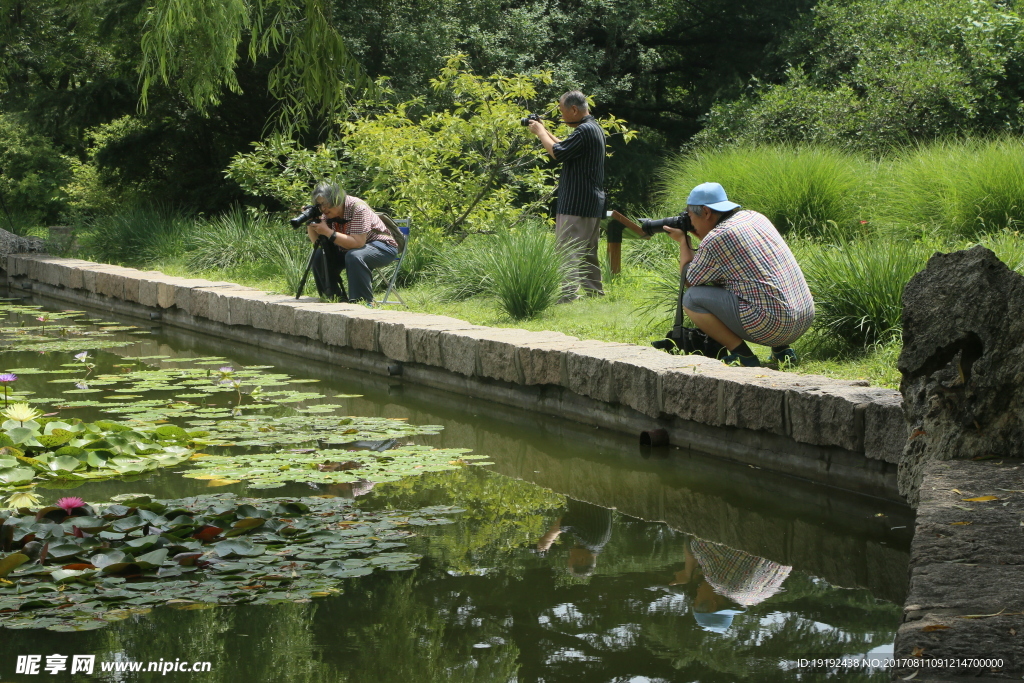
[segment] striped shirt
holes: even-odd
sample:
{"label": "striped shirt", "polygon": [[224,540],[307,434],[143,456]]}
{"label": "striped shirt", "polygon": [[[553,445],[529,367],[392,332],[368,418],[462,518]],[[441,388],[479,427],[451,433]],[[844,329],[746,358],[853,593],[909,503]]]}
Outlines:
{"label": "striped shirt", "polygon": [[701,568],[705,579],[716,594],[727,598],[744,607],[757,605],[780,591],[783,583],[792,571],[792,567],[784,565],[715,543],[694,538],[690,544],[691,551]]}
{"label": "striped shirt", "polygon": [[773,346],[791,343],[809,329],[814,319],[814,302],[798,263],[783,239],[767,217],[754,211],[741,210],[714,227],[701,242],[689,267],[686,278],[690,285],[718,285],[736,295],[739,303],[739,317],[743,328],[756,343]]}
{"label": "striped shirt", "polygon": [[398,249],[398,245],[381,219],[365,201],[349,194],[345,199],[345,203],[341,218],[350,219],[346,224],[336,220],[328,221],[329,226],[345,235],[367,234],[366,242],[381,242],[392,246]]}
{"label": "striped shirt", "polygon": [[605,135],[592,115],[586,115],[571,135],[553,146],[552,152],[555,160],[562,164],[558,188],[557,214],[585,217],[603,217],[605,198],[604,185]]}

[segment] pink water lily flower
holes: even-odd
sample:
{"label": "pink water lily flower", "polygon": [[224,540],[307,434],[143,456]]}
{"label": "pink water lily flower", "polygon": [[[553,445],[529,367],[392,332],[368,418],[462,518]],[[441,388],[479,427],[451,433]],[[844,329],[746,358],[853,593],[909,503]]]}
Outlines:
{"label": "pink water lily flower", "polygon": [[57,500],[56,505],[64,510],[69,515],[76,508],[83,507],[85,504],[84,500],[78,497],[65,497]]}

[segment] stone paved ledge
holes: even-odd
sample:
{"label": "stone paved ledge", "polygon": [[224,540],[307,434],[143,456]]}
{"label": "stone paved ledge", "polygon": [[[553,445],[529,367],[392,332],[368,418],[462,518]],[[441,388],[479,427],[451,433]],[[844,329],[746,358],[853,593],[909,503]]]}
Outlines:
{"label": "stone paved ledge", "polygon": [[[1021,679],[1024,669],[1024,463],[1020,458],[1007,458],[1000,461],[934,461],[928,464],[921,488],[916,528],[911,548],[909,590],[895,644],[896,658],[920,657],[931,660],[977,658],[1004,660],[1001,667],[956,666],[922,670],[913,680],[934,681],[960,680],[966,677],[986,680]],[[893,680],[901,680],[918,669],[903,667],[893,670]],[[997,500],[972,502],[965,499],[995,495]]]}
{"label": "stone paved ledge", "polygon": [[[473,381],[495,381],[521,387],[555,388],[614,407],[622,407],[657,421],[681,419],[701,424],[771,434],[810,446],[833,448],[879,463],[897,464],[907,435],[899,392],[868,387],[867,383],[757,369],[727,367],[717,361],[695,356],[672,356],[648,347],[580,339],[559,333],[483,327],[452,318],[345,304],[329,304],[267,293],[230,283],[169,276],[158,272],[31,254],[8,255],[5,266],[10,283],[34,281],[56,289],[97,296],[102,301],[125,301],[195,319],[301,337],[340,348],[384,356],[392,371],[404,363],[445,370]],[[818,464],[828,470],[828,460]]]}

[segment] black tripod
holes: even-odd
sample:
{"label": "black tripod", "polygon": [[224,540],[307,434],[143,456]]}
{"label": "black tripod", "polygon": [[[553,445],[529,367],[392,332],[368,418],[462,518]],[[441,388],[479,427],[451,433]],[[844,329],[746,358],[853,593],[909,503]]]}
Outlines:
{"label": "black tripod", "polygon": [[[299,299],[304,291],[308,277],[313,268],[317,249],[322,251],[321,259],[322,267],[322,279],[325,285],[329,285],[332,277],[331,269],[328,265],[327,252],[328,241],[326,236],[320,234],[314,244],[303,274],[297,288],[295,299]],[[348,301],[348,295],[339,274],[336,278],[336,283],[341,293],[340,297],[344,301]]]}

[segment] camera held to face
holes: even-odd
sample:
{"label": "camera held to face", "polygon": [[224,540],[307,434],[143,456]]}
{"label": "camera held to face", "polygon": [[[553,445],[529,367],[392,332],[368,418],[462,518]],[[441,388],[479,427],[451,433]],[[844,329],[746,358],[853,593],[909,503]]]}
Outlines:
{"label": "camera held to face", "polygon": [[305,206],[301,214],[289,221],[293,229],[299,229],[305,226],[309,223],[316,220],[321,217],[322,212],[319,206],[313,205],[315,206]]}
{"label": "camera held to face", "polygon": [[675,228],[687,232],[693,232],[693,225],[688,213],[684,211],[681,215],[660,219],[656,219],[646,220],[642,222],[640,227],[646,235],[652,236],[657,233],[661,232],[665,232],[665,227]]}
{"label": "camera held to face", "polygon": [[521,126],[527,126],[532,121],[537,121],[539,122],[543,120],[540,114],[532,113],[527,116],[520,119]]}

